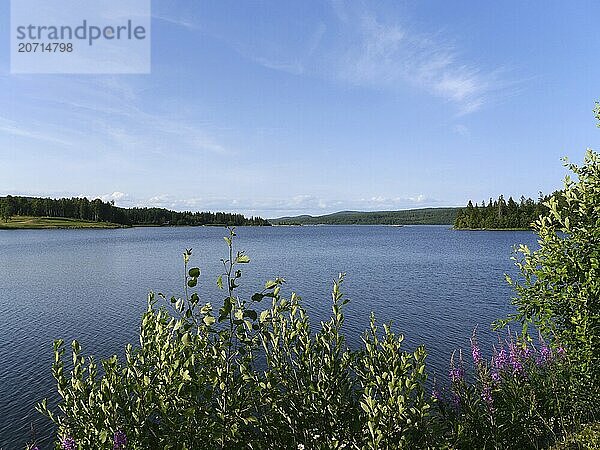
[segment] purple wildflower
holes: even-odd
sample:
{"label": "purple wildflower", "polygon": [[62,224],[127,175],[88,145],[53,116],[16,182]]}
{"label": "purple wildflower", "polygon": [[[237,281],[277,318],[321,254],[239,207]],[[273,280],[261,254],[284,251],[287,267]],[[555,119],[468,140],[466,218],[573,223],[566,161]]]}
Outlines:
{"label": "purple wildflower", "polygon": [[498,383],[501,381],[500,374],[495,370],[491,372],[491,378],[493,382]]}
{"label": "purple wildflower", "polygon": [[438,389],[436,388],[435,387],[432,391],[432,398],[436,400],[437,401],[441,401],[441,395]]}
{"label": "purple wildflower", "polygon": [[476,338],[471,338],[471,343],[472,355],[474,363],[477,365],[481,364],[482,360],[482,358],[480,348],[475,339]]}
{"label": "purple wildflower", "polygon": [[452,367],[449,372],[449,376],[452,382],[459,382],[463,380],[464,378],[464,369],[461,367]]}
{"label": "purple wildflower", "polygon": [[551,359],[552,355],[552,352],[550,348],[544,343],[543,343],[539,351],[539,354],[537,360],[537,365],[541,365],[547,362]]}
{"label": "purple wildflower", "polygon": [[566,350],[562,345],[558,345],[558,346],[556,349],[557,356],[562,357],[566,356]]}
{"label": "purple wildflower", "polygon": [[125,433],[120,430],[119,430],[114,433],[113,441],[114,443],[113,450],[118,450],[122,449],[126,446],[127,442],[127,439]]}
{"label": "purple wildflower", "polygon": [[504,347],[502,347],[499,352],[497,352],[494,356],[492,360],[492,365],[493,363],[494,367],[500,370],[504,368],[505,368],[508,363],[508,357],[506,351]]}
{"label": "purple wildflower", "polygon": [[481,397],[484,402],[485,402],[489,409],[489,410],[493,410],[493,401],[491,387],[487,385],[485,386],[484,386],[481,393]]}
{"label": "purple wildflower", "polygon": [[519,355],[519,350],[515,345],[511,343],[510,345],[509,354],[509,360],[513,370],[513,373],[518,374],[522,373],[523,371],[523,366],[520,360]]}
{"label": "purple wildflower", "polygon": [[65,437],[61,440],[61,445],[63,450],[75,450],[76,448],[76,442],[72,437],[69,436]]}

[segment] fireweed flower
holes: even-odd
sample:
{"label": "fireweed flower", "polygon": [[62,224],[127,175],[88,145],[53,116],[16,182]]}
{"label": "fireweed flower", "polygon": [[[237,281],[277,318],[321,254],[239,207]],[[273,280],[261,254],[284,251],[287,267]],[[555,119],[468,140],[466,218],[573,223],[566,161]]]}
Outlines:
{"label": "fireweed flower", "polygon": [[550,348],[544,343],[543,343],[539,351],[539,354],[537,360],[537,365],[541,365],[547,362],[551,359],[552,355],[552,352]]}
{"label": "fireweed flower", "polygon": [[556,350],[556,352],[559,357],[563,357],[566,356],[566,349],[561,345],[559,345]]}
{"label": "fireweed flower", "polygon": [[500,370],[505,368],[508,363],[508,356],[504,347],[502,347],[499,352],[497,352],[494,356],[492,360],[492,365],[496,368]]}
{"label": "fireweed flower", "polygon": [[480,348],[476,341],[474,337],[472,338],[471,339],[471,343],[472,355],[474,363],[477,365],[481,364],[482,360],[482,358]]}
{"label": "fireweed flower", "polygon": [[491,387],[487,385],[485,386],[484,386],[481,393],[481,397],[488,407],[488,408],[491,412],[493,409],[493,401]]}
{"label": "fireweed flower", "polygon": [[494,371],[491,372],[491,378],[493,382],[498,383],[502,380],[501,379],[500,376],[498,372],[494,370]]}
{"label": "fireweed flower", "polygon": [[69,436],[65,437],[61,440],[61,446],[63,450],[75,450],[76,448],[76,442],[72,437]]}
{"label": "fireweed flower", "polygon": [[509,354],[509,358],[510,364],[513,370],[513,373],[518,374],[522,373],[523,371],[523,366],[521,362],[520,361],[519,355],[519,351],[515,345],[511,343],[510,345]]}
{"label": "fireweed flower", "polygon": [[113,442],[114,442],[113,449],[116,450],[120,450],[124,448],[127,443],[127,439],[125,433],[120,430],[119,430],[114,433]]}
{"label": "fireweed flower", "polygon": [[452,382],[459,382],[463,380],[464,378],[464,369],[461,367],[452,367],[449,372],[449,376]]}

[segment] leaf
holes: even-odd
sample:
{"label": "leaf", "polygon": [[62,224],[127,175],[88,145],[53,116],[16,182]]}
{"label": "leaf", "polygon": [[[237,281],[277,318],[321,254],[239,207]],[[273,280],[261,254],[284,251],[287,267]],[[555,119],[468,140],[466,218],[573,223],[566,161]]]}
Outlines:
{"label": "leaf", "polygon": [[221,289],[223,289],[223,278],[221,274],[219,277],[218,275],[217,282],[216,280],[217,286]]}
{"label": "leaf", "polygon": [[260,302],[264,297],[264,295],[259,293],[256,293],[252,295],[251,300],[254,302]]}
{"label": "leaf", "polygon": [[197,284],[197,279],[195,278],[191,278],[193,279],[188,280],[187,285],[192,288],[193,286],[194,288]]}
{"label": "leaf", "polygon": [[236,263],[240,263],[242,264],[249,263],[250,261],[250,257],[247,255],[242,254],[238,254],[237,258],[236,259]]}
{"label": "leaf", "polygon": [[203,318],[203,322],[208,326],[210,326],[215,323],[216,319],[212,316],[211,316],[208,315]]}
{"label": "leaf", "polygon": [[192,268],[191,268],[188,273],[190,277],[194,278],[198,278],[200,275],[200,269],[196,267]]}
{"label": "leaf", "polygon": [[265,283],[265,289],[272,289],[278,285],[278,282],[273,280],[270,280]]}
{"label": "leaf", "polygon": [[246,317],[247,317],[254,321],[258,319],[257,318],[258,316],[256,311],[252,310],[246,310],[243,312],[243,316]]}

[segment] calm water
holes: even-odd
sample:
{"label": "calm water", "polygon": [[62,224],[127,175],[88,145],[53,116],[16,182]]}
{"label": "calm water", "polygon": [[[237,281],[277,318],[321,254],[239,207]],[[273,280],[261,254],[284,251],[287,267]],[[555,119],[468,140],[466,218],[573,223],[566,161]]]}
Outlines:
{"label": "calm water", "polygon": [[[120,351],[127,342],[135,343],[139,317],[145,309],[147,292],[151,290],[178,295],[182,289],[182,250],[192,247],[194,251],[193,262],[203,269],[201,299],[217,303],[215,279],[220,269],[219,259],[225,255],[224,228],[138,228],[120,230],[62,230],[0,231],[0,445],[0,449],[21,448],[30,436],[32,422],[39,437],[49,434],[48,424],[34,409],[34,403],[55,392],[50,372],[52,357],[52,341],[57,338],[79,339],[85,352],[105,356]],[[455,231],[443,226],[382,227],[376,226],[238,228],[237,247],[247,251],[252,260],[244,272],[244,291],[250,293],[260,288],[265,280],[278,276],[286,277],[288,293],[292,290],[301,295],[314,318],[323,318],[329,311],[331,281],[341,272],[347,272],[344,290],[352,302],[348,305],[346,327],[351,343],[355,344],[373,310],[381,321],[394,320],[396,329],[405,334],[408,348],[424,342],[428,350],[429,369],[444,377],[452,350],[458,347],[467,348],[472,329],[479,324],[482,342],[491,342],[496,339],[492,333],[483,333],[493,320],[510,312],[510,290],[504,281],[503,272],[515,272],[510,258],[513,245],[521,242],[535,247],[535,236],[528,232],[493,232]]]}

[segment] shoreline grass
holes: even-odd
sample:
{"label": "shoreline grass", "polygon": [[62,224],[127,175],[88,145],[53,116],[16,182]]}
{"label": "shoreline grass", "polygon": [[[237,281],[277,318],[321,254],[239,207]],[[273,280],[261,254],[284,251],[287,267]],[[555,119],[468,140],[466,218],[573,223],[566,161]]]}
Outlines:
{"label": "shoreline grass", "polygon": [[70,218],[54,217],[42,217],[20,216],[15,216],[7,221],[0,221],[0,230],[35,229],[109,229],[122,228],[125,226],[114,223],[88,221]]}

